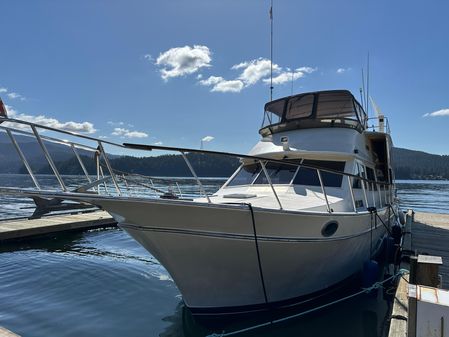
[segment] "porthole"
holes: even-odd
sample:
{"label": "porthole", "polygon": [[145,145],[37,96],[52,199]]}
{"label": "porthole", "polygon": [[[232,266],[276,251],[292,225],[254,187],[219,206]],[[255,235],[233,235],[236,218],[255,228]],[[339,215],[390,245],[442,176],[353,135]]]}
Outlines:
{"label": "porthole", "polygon": [[324,225],[321,231],[322,236],[325,237],[329,237],[333,235],[337,231],[339,224],[338,226],[338,222],[334,221],[330,221]]}

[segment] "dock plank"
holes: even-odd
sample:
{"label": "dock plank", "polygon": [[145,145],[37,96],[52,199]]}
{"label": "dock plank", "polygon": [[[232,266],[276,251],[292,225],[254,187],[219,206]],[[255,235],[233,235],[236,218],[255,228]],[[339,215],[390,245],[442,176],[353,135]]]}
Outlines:
{"label": "dock plank", "polygon": [[116,225],[116,221],[106,212],[102,211],[93,212],[74,214],[67,214],[43,217],[39,219],[31,219],[9,220],[0,221],[0,241],[25,238],[31,236],[40,235],[69,230],[83,229]]}
{"label": "dock plank", "polygon": [[412,247],[419,254],[425,254],[437,256],[441,256],[443,260],[443,264],[440,268],[439,271],[442,276],[442,288],[449,289],[449,215],[441,214],[419,212],[415,214],[414,221],[412,225]]}
{"label": "dock plank", "polygon": [[396,292],[390,321],[390,328],[389,332],[388,337],[405,337],[407,329],[408,324],[407,320],[408,316],[408,275],[406,275],[400,279]]}
{"label": "dock plank", "polygon": [[7,329],[0,326],[0,337],[20,337],[20,336],[14,333]]}

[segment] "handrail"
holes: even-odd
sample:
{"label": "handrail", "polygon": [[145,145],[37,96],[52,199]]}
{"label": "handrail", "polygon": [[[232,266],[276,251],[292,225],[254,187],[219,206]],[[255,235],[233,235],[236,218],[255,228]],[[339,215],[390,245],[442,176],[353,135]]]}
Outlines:
{"label": "handrail", "polygon": [[184,152],[181,152],[181,154],[186,163],[192,174],[196,180],[201,192],[203,193],[208,201],[208,203],[211,203],[211,201],[204,188],[196,173],[187,157],[186,156]]}
{"label": "handrail", "polygon": [[21,159],[31,178],[37,189],[41,189],[40,185],[37,180],[25,156],[15,138],[10,130],[6,130],[7,133],[16,151]]}
{"label": "handrail", "polygon": [[278,196],[275,190],[270,177],[266,169],[265,163],[264,162],[259,160],[259,162],[265,175],[270,186],[277,201],[281,210],[283,209],[282,205]]}
{"label": "handrail", "polygon": [[352,177],[347,176],[348,180],[348,184],[351,196],[354,212],[358,213],[357,212],[357,207],[355,201],[355,197],[352,185],[351,178]]}
{"label": "handrail", "polygon": [[332,213],[332,211],[330,207],[326,191],[325,190],[322,178],[320,171],[320,170],[317,169],[316,171],[318,176],[322,192],[325,198],[327,209],[329,213]]}
{"label": "handrail", "polygon": [[[384,199],[386,203],[391,201],[392,184],[388,182],[380,182],[375,179],[371,180],[363,175],[354,174],[303,163],[304,158],[299,162],[293,162],[293,158],[283,159],[275,159],[260,155],[251,155],[227,152],[194,149],[153,145],[125,143],[120,144],[95,138],[81,134],[24,121],[4,117],[0,116],[0,122],[8,122],[26,125],[30,126],[32,132],[29,132],[0,124],[0,130],[3,129],[10,137],[13,144],[15,139],[12,133],[24,134],[36,138],[51,168],[63,190],[68,191],[63,180],[43,141],[53,142],[71,147],[87,179],[91,180],[77,149],[85,149],[96,153],[95,158],[97,170],[97,180],[104,175],[99,158],[103,157],[104,163],[111,176],[113,184],[119,196],[121,192],[116,175],[118,170],[113,169],[104,148],[105,143],[119,148],[126,149],[147,151],[158,150],[179,152],[183,158],[199,187],[200,193],[204,195],[208,203],[212,202],[192,165],[185,153],[195,153],[230,156],[243,160],[240,169],[248,160],[259,164],[281,210],[283,207],[266,168],[266,163],[276,163],[284,165],[291,165],[297,168],[293,176],[297,176],[300,168],[312,169],[317,172],[318,177],[328,212],[332,212],[321,172],[335,174],[347,178],[354,211],[358,212],[352,182],[355,178],[360,180],[366,205],[368,208],[367,186],[371,187],[373,206],[377,206],[376,198],[379,202],[382,207],[383,200],[380,186],[383,186],[385,195]],[[38,129],[43,129],[95,142],[97,147],[64,140],[39,134]],[[17,151],[37,188],[41,188],[18,144],[15,142]],[[225,187],[238,172],[237,170],[223,187]],[[104,191],[109,193],[106,183],[104,181]],[[375,187],[377,187],[379,196],[375,198]],[[177,185],[179,194],[182,195],[178,184]],[[124,177],[127,190],[129,187]],[[289,185],[293,183],[293,178]],[[100,193],[100,187],[97,192]]]}
{"label": "handrail", "polygon": [[[266,161],[268,162],[292,165],[296,167],[300,166],[311,169],[315,170],[317,169],[323,172],[332,173],[334,174],[348,176],[368,182],[375,182],[364,177],[349,173],[321,167],[315,165],[307,164],[303,164],[295,162],[290,161],[286,159],[275,159],[264,156],[258,156],[227,152],[198,149],[175,147],[162,146],[158,145],[123,143],[123,147],[131,149],[141,150],[144,151],[161,150],[179,152],[201,153],[205,154],[220,155],[229,156],[244,159],[250,159],[256,162],[260,160]],[[393,185],[387,182],[385,185]]]}
{"label": "handrail", "polygon": [[119,196],[121,195],[121,192],[116,179],[115,175],[111,166],[108,158],[106,152],[105,152],[101,141],[98,141],[98,145],[100,152],[100,153],[103,157],[107,167],[112,179],[116,190]]}
{"label": "handrail", "polygon": [[[385,131],[383,131],[384,133],[389,134],[391,133],[389,122],[388,118],[385,116],[383,117],[384,121],[384,125]],[[376,132],[381,132],[380,128],[380,124],[381,123],[377,124],[368,125],[366,129],[368,130],[371,129]],[[367,121],[372,120],[379,120],[379,117],[371,117],[367,119]]]}
{"label": "handrail", "polygon": [[[63,145],[69,146],[72,144],[78,148],[83,149],[87,151],[96,151],[96,148],[83,144],[82,144],[75,142],[63,140],[48,136],[42,135],[40,135],[42,139],[46,141]],[[35,136],[32,132],[16,129],[2,125],[0,125],[0,129],[2,129],[8,132],[8,130],[15,133],[24,135],[35,138]],[[59,130],[52,130],[55,132],[59,132]],[[34,126],[39,127],[37,124]],[[1,122],[1,117],[0,120]]]}
{"label": "handrail", "polygon": [[41,138],[38,132],[36,127],[33,125],[31,127],[34,134],[43,152],[45,157],[47,160],[57,179],[59,183],[64,191],[68,191],[63,180],[59,173],[59,172],[51,156]]}
{"label": "handrail", "polygon": [[36,127],[47,130],[65,134],[72,136],[78,137],[96,142],[100,141],[104,144],[107,144],[120,147],[125,147],[121,144],[112,142],[104,140],[99,140],[98,138],[87,136],[83,134],[75,132],[59,129],[54,128],[43,125],[30,122],[2,116],[0,116],[0,123],[6,122],[17,123]]}

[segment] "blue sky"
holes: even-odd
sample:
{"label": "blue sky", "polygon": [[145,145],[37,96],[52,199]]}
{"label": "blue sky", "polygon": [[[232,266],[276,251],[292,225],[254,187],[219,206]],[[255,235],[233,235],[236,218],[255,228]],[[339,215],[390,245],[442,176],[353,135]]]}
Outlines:
{"label": "blue sky", "polygon": [[[258,132],[263,116],[263,105],[269,98],[269,86],[264,82],[269,51],[269,1],[244,0],[95,1],[91,0],[65,1],[14,1],[0,0],[2,15],[0,22],[0,95],[14,115],[34,120],[40,115],[40,121],[57,127],[80,130],[118,142],[161,143],[168,146],[199,147],[202,138],[209,136],[204,148],[246,153],[259,138]],[[301,1],[275,0],[274,15],[274,63],[279,82],[294,75],[293,93],[329,89],[349,89],[358,97],[361,84],[361,68],[365,66],[368,50],[370,54],[370,94],[390,120],[395,146],[449,155],[449,20],[449,2],[441,0],[424,1],[305,0]],[[275,85],[274,98],[290,95],[293,86],[291,80]]]}

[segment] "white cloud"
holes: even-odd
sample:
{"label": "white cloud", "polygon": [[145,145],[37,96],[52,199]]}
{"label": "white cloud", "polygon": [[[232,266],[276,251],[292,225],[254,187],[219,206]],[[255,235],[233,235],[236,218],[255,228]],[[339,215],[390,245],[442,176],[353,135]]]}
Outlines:
{"label": "white cloud", "polygon": [[124,125],[124,122],[121,121],[117,122],[111,121],[107,121],[107,124],[113,126],[120,126]]}
{"label": "white cloud", "polygon": [[154,60],[151,54],[145,54],[143,57],[150,62],[153,62]]}
{"label": "white cloud", "polygon": [[25,101],[26,99],[25,97],[18,93],[14,92],[9,92],[8,94],[8,89],[4,87],[1,87],[0,89],[0,93],[7,93],[7,94],[8,98],[13,99],[20,99],[21,101]]}
{"label": "white cloud", "polygon": [[[72,121],[66,122],[62,122],[54,118],[47,117],[43,115],[35,116],[19,113],[12,107],[7,105],[8,116],[12,118],[21,120],[50,127],[57,129],[74,132],[79,132],[91,134],[97,131],[92,123],[88,122],[76,122]],[[21,129],[28,129],[29,127],[25,125],[16,123],[8,123],[8,125]]]}
{"label": "white cloud", "polygon": [[[262,58],[252,60],[233,65],[230,69],[237,70],[241,70],[241,72],[235,80],[227,80],[220,76],[211,76],[207,79],[201,80],[198,83],[205,86],[212,86],[211,92],[240,92],[245,88],[255,84],[260,81],[268,84],[272,81],[268,77],[271,72],[271,64],[270,60]],[[317,70],[316,68],[306,67],[302,67],[298,68],[293,71],[287,68],[283,71],[282,67],[276,64],[273,64],[273,72],[275,75],[273,78],[273,84],[283,84],[292,80],[296,80]]]}
{"label": "white cloud", "polygon": [[210,77],[204,80],[200,80],[199,82],[201,85],[208,86],[215,85],[225,80],[223,79],[225,78],[218,76],[210,76]]}
{"label": "white cloud", "polygon": [[156,142],[152,145],[159,145],[159,146],[163,145],[163,142],[161,141],[157,141],[159,142]]}
{"label": "white cloud", "polygon": [[[271,61],[267,59],[263,58],[257,59],[245,62],[232,66],[231,70],[232,69],[244,69],[238,78],[239,79],[244,82],[246,86],[252,85],[256,83],[266,76],[270,75],[271,69]],[[277,64],[273,64],[273,72],[277,73],[282,69]]]}
{"label": "white cloud", "polygon": [[[274,77],[273,78],[273,84],[283,84],[289,82],[294,81],[301,78],[305,76],[305,74],[309,74],[315,71],[316,69],[317,68],[305,67],[301,67],[292,71],[288,69],[287,70],[282,72],[278,75]],[[270,78],[265,78],[267,79],[263,79],[263,83],[270,84],[271,82]]]}
{"label": "white cloud", "polygon": [[15,92],[11,92],[6,95],[11,99],[16,99],[25,100],[25,98],[21,95]]}
{"label": "white cloud", "polygon": [[108,136],[105,136],[101,135],[97,138],[102,139],[108,139]]}
{"label": "white cloud", "polygon": [[222,77],[218,76],[210,76],[210,77],[204,80],[199,81],[199,84],[206,86],[212,86],[211,92],[240,92],[244,87],[244,83],[240,80],[226,80]]}
{"label": "white cloud", "polygon": [[[205,79],[201,73],[196,75],[197,83],[203,86],[209,86],[211,92],[232,92],[236,93],[240,92],[245,88],[253,85],[261,81],[265,83],[270,83],[269,77],[272,71],[274,75],[273,80],[273,84],[282,84],[292,80],[296,80],[315,71],[317,68],[305,67],[297,68],[293,72],[286,68],[284,69],[277,64],[271,64],[271,60],[261,57],[253,60],[246,61],[233,65],[230,69],[239,71],[238,75],[231,79],[226,79],[221,76],[210,76]],[[171,78],[192,74],[199,71],[203,68],[211,67],[211,52],[207,46],[199,45],[188,46],[172,48],[160,54],[155,63],[160,69],[161,77],[166,81]],[[143,57],[150,59],[151,55],[148,54]]]}
{"label": "white cloud", "polygon": [[214,87],[210,90],[213,92],[240,92],[244,87],[244,83],[240,80],[224,80],[213,86]]}
{"label": "white cloud", "polygon": [[317,70],[316,66],[315,68],[309,67],[305,66],[307,67],[301,67],[296,69],[296,71],[298,71],[309,74],[316,71]]}
{"label": "white cloud", "polygon": [[114,128],[114,130],[111,134],[111,135],[123,137],[121,138],[144,138],[148,137],[148,134],[144,132],[136,131],[130,131],[129,129],[121,128]]}
{"label": "white cloud", "polygon": [[20,97],[21,96],[17,93],[13,92],[9,93],[8,92],[7,96],[12,99],[15,99]]}
{"label": "white cloud", "polygon": [[352,69],[350,68],[338,68],[336,72],[339,74],[342,74]]}
{"label": "white cloud", "polygon": [[207,46],[195,45],[192,47],[188,46],[172,48],[160,54],[156,61],[156,65],[161,67],[161,77],[165,80],[175,77],[183,76],[194,73],[204,67],[210,67],[211,57],[211,52]]}
{"label": "white cloud", "polygon": [[213,140],[215,138],[212,136],[206,136],[202,138],[202,141],[205,142],[209,142]]}
{"label": "white cloud", "polygon": [[431,113],[427,113],[422,116],[424,117],[434,117],[445,116],[449,116],[449,108],[447,109],[442,109]]}

